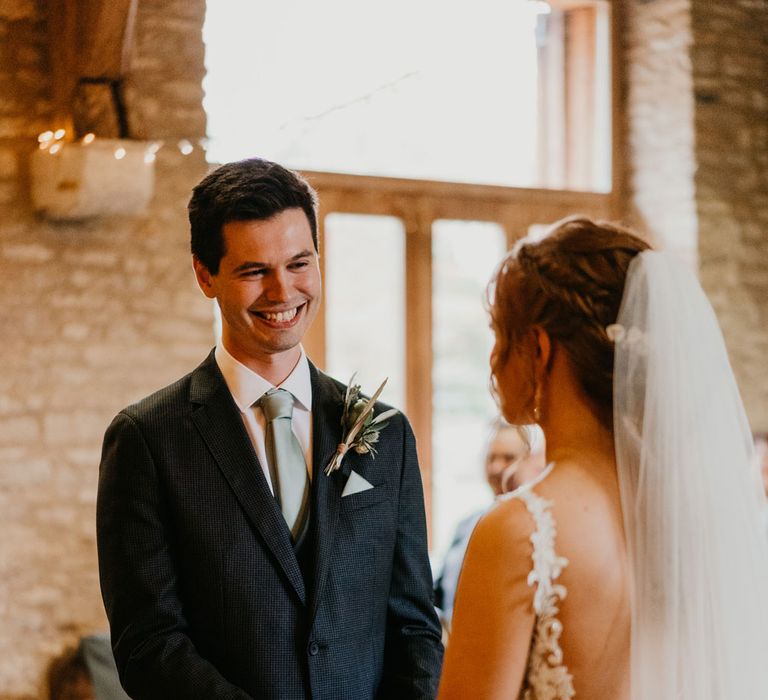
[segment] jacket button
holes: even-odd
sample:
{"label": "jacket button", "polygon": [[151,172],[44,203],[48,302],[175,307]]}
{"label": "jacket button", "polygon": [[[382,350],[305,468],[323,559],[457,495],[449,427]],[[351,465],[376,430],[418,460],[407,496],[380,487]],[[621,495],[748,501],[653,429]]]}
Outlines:
{"label": "jacket button", "polygon": [[320,648],[318,643],[316,642],[311,642],[309,646],[308,651],[311,656],[314,656],[318,654]]}

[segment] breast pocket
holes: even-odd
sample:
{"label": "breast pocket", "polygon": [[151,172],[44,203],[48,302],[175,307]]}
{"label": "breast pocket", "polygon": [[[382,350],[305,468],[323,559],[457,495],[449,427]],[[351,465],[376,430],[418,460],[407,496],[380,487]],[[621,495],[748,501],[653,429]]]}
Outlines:
{"label": "breast pocket", "polygon": [[349,513],[358,510],[376,505],[385,501],[389,501],[389,495],[384,485],[378,485],[371,489],[346,496],[341,498],[340,513]]}

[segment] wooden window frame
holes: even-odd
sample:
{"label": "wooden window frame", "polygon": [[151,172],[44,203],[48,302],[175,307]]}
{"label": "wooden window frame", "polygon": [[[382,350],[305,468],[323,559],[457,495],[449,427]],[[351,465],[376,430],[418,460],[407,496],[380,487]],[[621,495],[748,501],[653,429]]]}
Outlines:
{"label": "wooden window frame", "polygon": [[[321,201],[319,220],[321,273],[325,279],[325,259],[323,255],[325,217],[331,213],[363,214],[398,217],[403,223],[405,232],[405,286],[406,290],[405,347],[405,375],[406,396],[404,409],[412,424],[417,441],[428,514],[431,520],[432,460],[432,230],[434,222],[442,219],[496,222],[504,228],[508,247],[534,224],[547,223],[574,213],[581,213],[597,218],[611,218],[613,211],[611,194],[500,187],[311,172],[303,173],[317,190]],[[325,313],[323,306],[304,341],[306,351],[322,369],[326,362]]]}
{"label": "wooden window frame", "polygon": [[[321,272],[325,279],[325,262],[323,254],[325,216],[332,213],[392,216],[402,220],[405,232],[405,289],[407,302],[405,312],[405,410],[416,436],[430,530],[432,505],[432,360],[432,232],[434,222],[443,219],[493,222],[503,226],[508,248],[534,224],[545,224],[576,213],[600,219],[617,219],[621,210],[622,174],[620,159],[619,80],[617,54],[620,21],[617,3],[611,3],[611,156],[612,174],[611,191],[606,193],[571,190],[521,188],[307,171],[302,172],[318,192],[320,199],[319,225]],[[573,97],[575,85],[584,81],[592,56],[583,57],[571,70],[566,64],[566,87],[563,105],[566,111],[580,110],[580,120],[585,119],[588,100]],[[304,341],[306,350],[320,368],[326,365],[325,311],[323,306]],[[561,0],[558,6],[581,13],[570,25],[589,31],[589,17],[581,11],[592,3],[587,0]],[[574,131],[566,128],[566,168],[573,168],[574,159],[583,157],[575,146]],[[585,42],[572,37],[569,54]]]}

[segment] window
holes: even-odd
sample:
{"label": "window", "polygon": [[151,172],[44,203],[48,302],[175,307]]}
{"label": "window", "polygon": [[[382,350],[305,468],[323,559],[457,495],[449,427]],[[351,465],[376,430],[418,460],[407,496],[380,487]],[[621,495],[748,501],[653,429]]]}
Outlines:
{"label": "window", "polygon": [[208,71],[205,87],[210,133],[209,159],[220,162],[259,154],[303,171],[320,195],[321,264],[326,290],[325,303],[304,344],[314,361],[344,382],[356,370],[364,389],[372,392],[385,375],[390,377],[385,400],[405,410],[416,432],[434,554],[438,560],[459,518],[487,500],[480,459],[487,422],[496,409],[487,391],[490,337],[482,301],[484,287],[503,251],[522,235],[540,233],[542,225],[575,213],[610,219],[616,210],[612,164],[613,104],[610,35],[616,19],[607,0],[481,0],[473,5],[397,0],[374,8],[347,0],[266,2],[252,0],[209,4],[205,31]]}
{"label": "window", "polygon": [[394,217],[333,213],[325,218],[324,252],[326,277],[325,286],[326,371],[346,383],[356,371],[357,380],[370,395],[384,379],[389,379],[380,399],[395,406],[404,406],[405,345],[404,250],[404,229],[401,221]]}
{"label": "window", "polygon": [[483,452],[490,422],[497,412],[489,391],[489,356],[493,340],[483,302],[488,281],[506,248],[505,231],[499,224],[489,222],[436,220],[432,227],[432,277],[433,407],[432,446],[433,549],[438,560],[448,547],[456,522],[490,503],[491,493],[484,479]]}
{"label": "window", "polygon": [[610,89],[607,1],[478,0],[472,4],[401,0],[375,5],[344,0],[268,2],[262,0],[209,2],[204,33],[207,46],[205,100],[209,124],[209,157],[219,162],[257,154],[299,169],[356,174],[511,186],[606,191],[610,188]]}

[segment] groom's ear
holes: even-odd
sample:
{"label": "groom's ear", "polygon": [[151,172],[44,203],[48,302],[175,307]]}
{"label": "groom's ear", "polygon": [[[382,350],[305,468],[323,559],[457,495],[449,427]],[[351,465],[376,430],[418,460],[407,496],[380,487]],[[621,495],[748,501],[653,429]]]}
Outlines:
{"label": "groom's ear", "polygon": [[213,276],[205,265],[195,256],[193,256],[193,266],[197,282],[201,290],[207,297],[212,299],[216,297],[216,294],[213,283]]}

